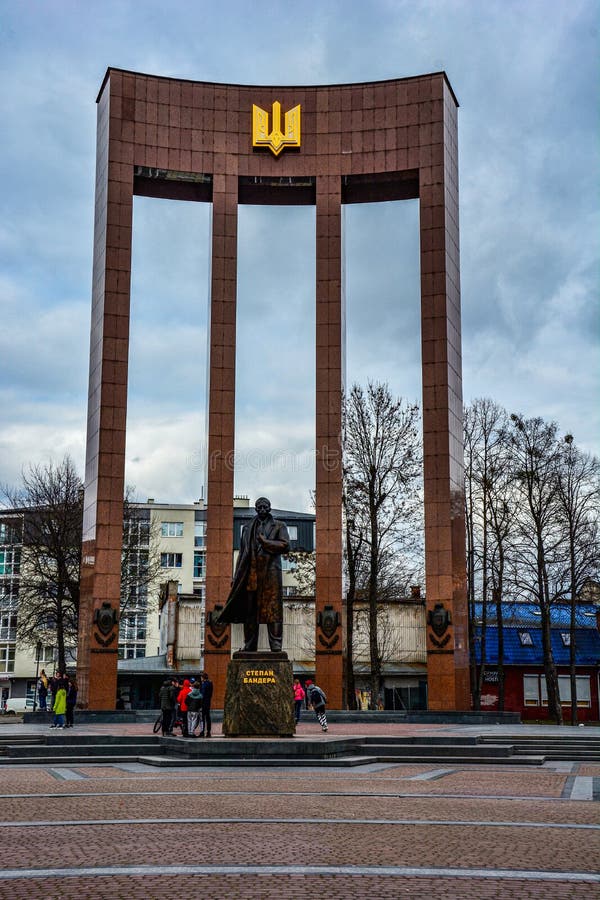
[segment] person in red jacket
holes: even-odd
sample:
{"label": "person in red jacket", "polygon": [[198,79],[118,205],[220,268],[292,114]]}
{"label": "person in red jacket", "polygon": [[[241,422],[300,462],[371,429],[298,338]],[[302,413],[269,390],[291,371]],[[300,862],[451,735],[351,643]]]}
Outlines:
{"label": "person in red jacket", "polygon": [[294,678],[293,686],[294,698],[294,703],[295,721],[297,725],[300,721],[302,705],[305,698],[305,692],[298,678]]}
{"label": "person in red jacket", "polygon": [[177,702],[179,705],[180,710],[182,714],[182,736],[187,737],[189,734],[187,724],[187,714],[188,710],[186,702],[187,695],[191,692],[192,689],[191,684],[189,679],[184,679],[183,685],[177,697]]}

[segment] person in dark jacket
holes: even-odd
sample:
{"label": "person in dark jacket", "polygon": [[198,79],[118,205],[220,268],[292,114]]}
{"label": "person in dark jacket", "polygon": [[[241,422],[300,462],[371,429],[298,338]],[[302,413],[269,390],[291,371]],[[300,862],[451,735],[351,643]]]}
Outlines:
{"label": "person in dark jacket", "polygon": [[176,700],[178,688],[176,679],[168,678],[164,682],[159,691],[159,700],[162,717],[162,736],[173,734],[173,718],[175,710]]}
{"label": "person in dark jacket", "polygon": [[326,714],[326,696],[323,690],[312,682],[307,688],[307,697],[324,732],[328,732],[328,726]]}
{"label": "person in dark jacket", "polygon": [[207,738],[211,737],[211,704],[213,692],[213,685],[209,678],[208,673],[204,672],[202,675],[202,730],[200,736],[202,737],[206,736]]}
{"label": "person in dark jacket", "polygon": [[74,723],[74,711],[77,699],[77,694],[78,692],[76,679],[72,676],[69,680],[68,684],[66,700],[66,721],[65,728],[73,727]]}
{"label": "person in dark jacket", "polygon": [[202,714],[203,695],[200,682],[194,682],[192,689],[186,696],[187,712],[188,737],[198,737],[202,735],[195,735],[195,728],[200,725]]}

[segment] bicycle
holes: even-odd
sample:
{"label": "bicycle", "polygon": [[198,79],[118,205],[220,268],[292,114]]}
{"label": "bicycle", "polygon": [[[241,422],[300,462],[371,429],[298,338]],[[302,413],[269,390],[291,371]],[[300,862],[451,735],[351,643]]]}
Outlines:
{"label": "bicycle", "polygon": [[[183,722],[180,717],[179,713],[177,713],[174,720],[171,724],[171,732],[173,732],[175,728],[179,728],[183,735]],[[160,731],[162,731],[162,724],[163,716],[162,709],[153,726],[153,733],[156,734]]]}

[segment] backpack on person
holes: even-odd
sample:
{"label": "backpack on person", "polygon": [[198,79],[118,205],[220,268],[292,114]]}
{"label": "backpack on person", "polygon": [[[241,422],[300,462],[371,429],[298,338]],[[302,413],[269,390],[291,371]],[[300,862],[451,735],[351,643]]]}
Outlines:
{"label": "backpack on person", "polygon": [[309,699],[311,704],[314,708],[324,706],[326,701],[326,696],[320,688],[316,686],[312,686]]}

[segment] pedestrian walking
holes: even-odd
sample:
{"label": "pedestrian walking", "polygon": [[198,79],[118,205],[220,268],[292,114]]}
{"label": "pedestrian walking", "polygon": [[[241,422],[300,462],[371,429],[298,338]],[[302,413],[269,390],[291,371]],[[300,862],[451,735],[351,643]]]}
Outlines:
{"label": "pedestrian walking", "polygon": [[200,682],[195,682],[192,686],[192,690],[187,694],[186,701],[188,711],[187,714],[187,720],[188,736],[194,738],[202,735],[195,735],[195,729],[200,726],[202,718],[202,708],[203,698],[201,684]]}
{"label": "pedestrian walking", "polygon": [[69,685],[66,694],[66,722],[65,727],[68,728],[73,727],[74,723],[74,711],[77,699],[77,683],[75,677],[71,677],[69,680]]}
{"label": "pedestrian walking", "polygon": [[293,683],[294,707],[295,721],[297,725],[300,721],[302,708],[305,697],[305,692],[298,678],[295,678]]}
{"label": "pedestrian walking", "polygon": [[173,727],[178,685],[176,679],[168,678],[163,683],[159,692],[159,702],[161,710],[162,722],[162,736],[173,734]]}
{"label": "pedestrian walking", "polygon": [[326,696],[324,691],[313,682],[308,688],[308,699],[324,732],[328,732],[328,726],[326,714]]}
{"label": "pedestrian walking", "polygon": [[213,684],[210,680],[207,672],[202,673],[202,729],[200,737],[211,738],[211,704],[213,692]]}
{"label": "pedestrian walking", "polygon": [[64,728],[66,708],[66,701],[67,693],[65,688],[61,686],[57,690],[54,697],[53,709],[54,715],[54,723],[49,727],[53,728],[57,727]]}

